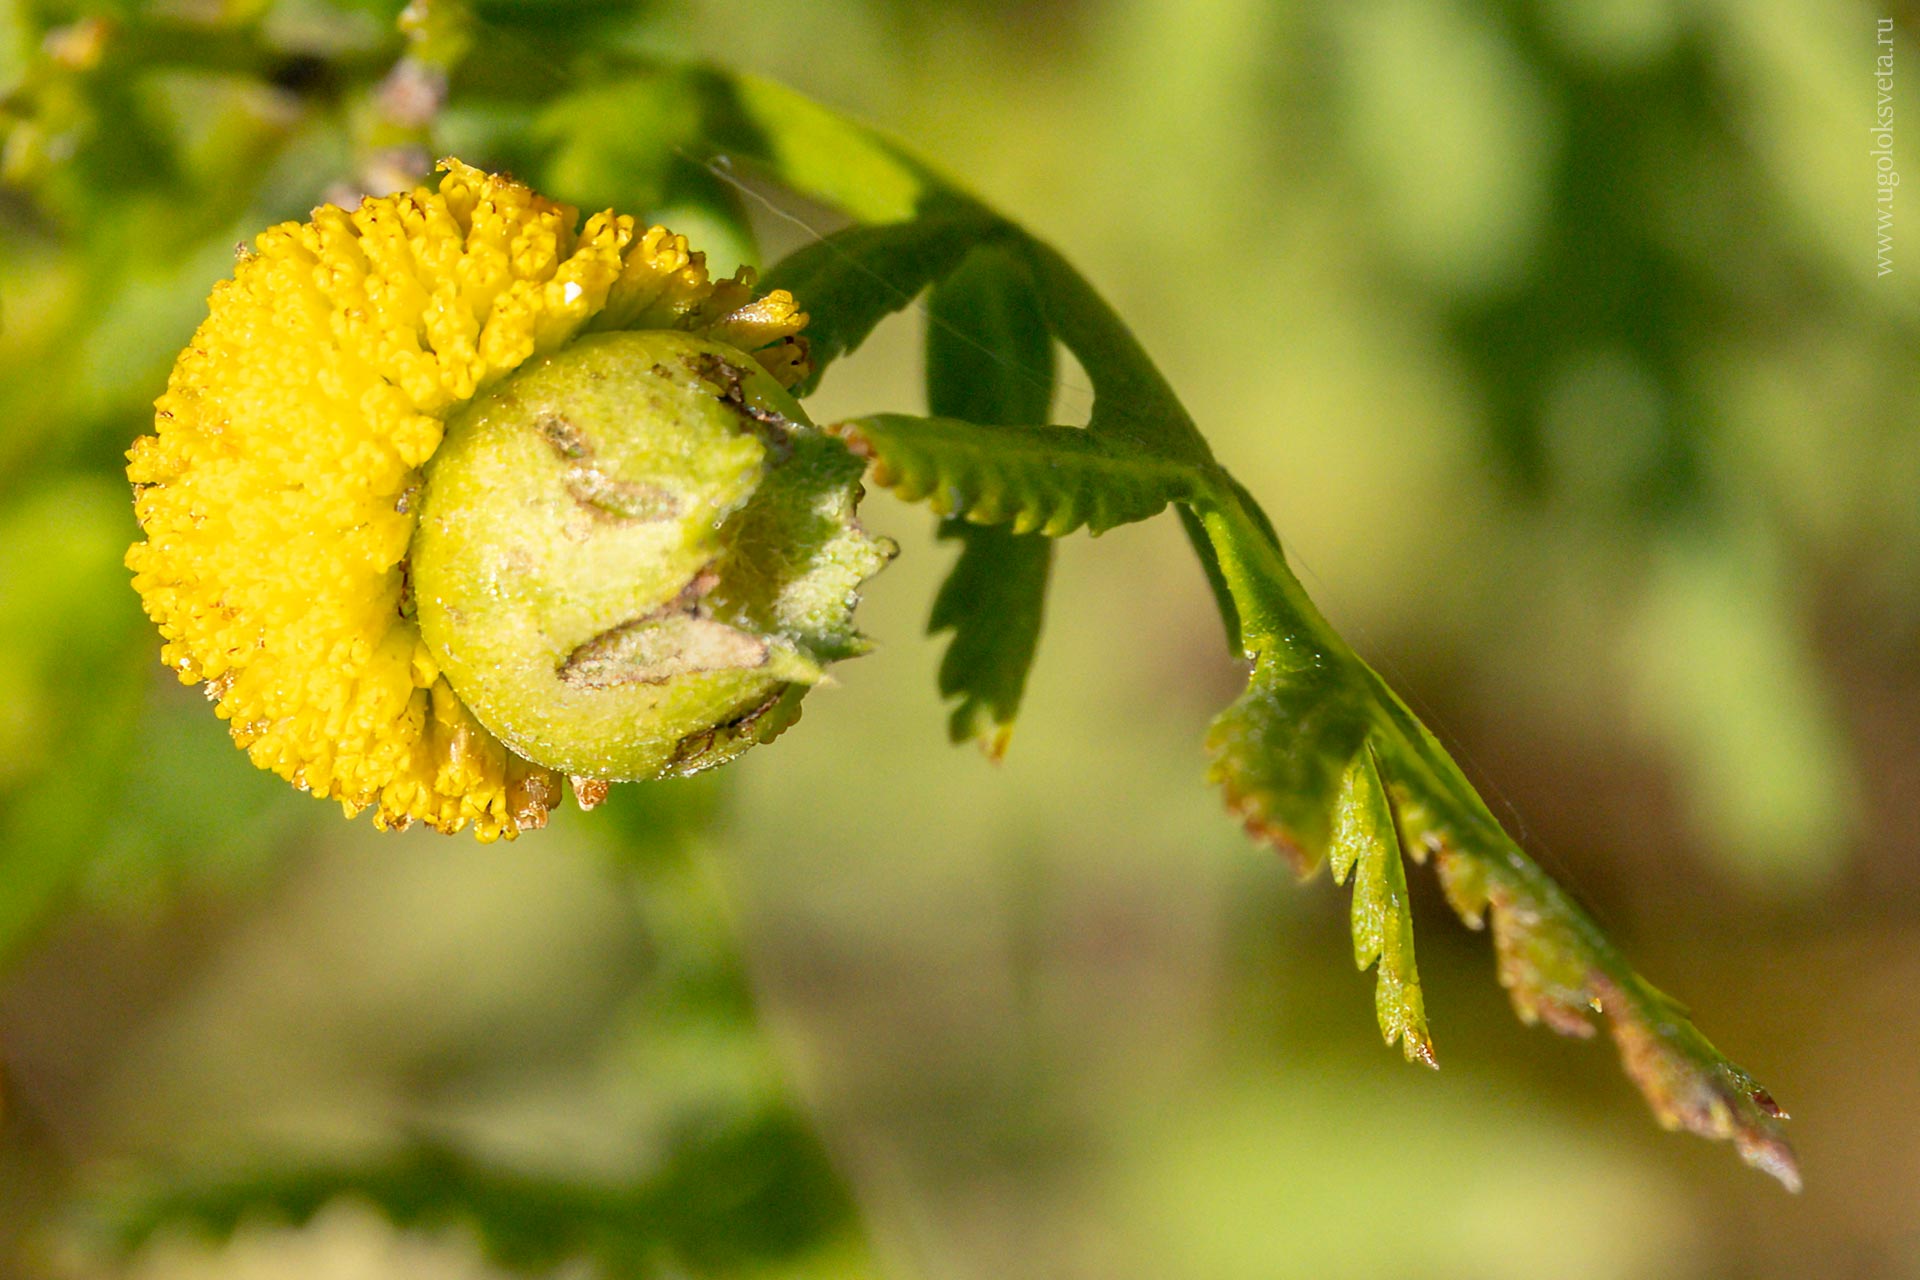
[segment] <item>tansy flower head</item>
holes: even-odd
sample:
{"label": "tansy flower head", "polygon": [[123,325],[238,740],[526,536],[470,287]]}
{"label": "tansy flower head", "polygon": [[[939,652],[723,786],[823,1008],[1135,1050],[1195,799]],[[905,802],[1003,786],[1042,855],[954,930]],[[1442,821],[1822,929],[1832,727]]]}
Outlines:
{"label": "tansy flower head", "polygon": [[127,554],[135,585],[165,641],[161,657],[187,683],[200,682],[255,764],[396,829],[416,820],[487,839],[543,824],[566,773],[589,804],[612,778],[653,777],[715,764],[778,731],[824,662],[859,650],[849,619],[855,588],[889,553],[851,520],[859,464],[840,458],[782,390],[805,372],[804,316],[784,291],[754,299],[750,273],[715,282],[683,238],[606,211],[586,220],[513,181],[447,160],[441,184],[268,229],[211,297],[209,311],[157,402],[156,429],[129,452],[142,540]]}

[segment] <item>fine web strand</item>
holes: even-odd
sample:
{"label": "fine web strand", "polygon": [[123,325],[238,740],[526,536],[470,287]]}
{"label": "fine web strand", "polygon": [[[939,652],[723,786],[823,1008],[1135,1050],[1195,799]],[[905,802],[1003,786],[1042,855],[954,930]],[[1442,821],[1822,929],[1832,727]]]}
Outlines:
{"label": "fine web strand", "polygon": [[[1340,631],[1352,640],[1354,648],[1389,681],[1395,691],[1429,729],[1443,748],[1469,771],[1471,784],[1484,795],[1509,829],[1516,843],[1539,865],[1550,872],[1563,889],[1604,927],[1612,927],[1604,912],[1599,911],[1584,891],[1579,874],[1547,845],[1545,838],[1531,828],[1518,805],[1437,713],[1387,653],[1386,647],[1374,644],[1367,628],[1360,621],[1351,618],[1343,619]],[[1287,545],[1287,560],[1316,600],[1330,605],[1339,595],[1325,578],[1314,570],[1293,543]]]}
{"label": "fine web strand", "polygon": [[[784,206],[771,194],[745,182],[735,174],[731,157],[722,152],[703,158],[676,147],[676,155],[699,166],[771,215],[798,230],[812,246],[822,246],[847,268],[899,300],[899,311],[915,313],[928,328],[934,329],[962,343],[1029,386],[1070,392],[1088,402],[1094,397],[1093,389],[1079,380],[1054,375],[1051,379],[1011,360],[973,336],[934,315],[925,301],[906,293],[832,241],[831,237],[796,211]],[[1115,416],[1134,418],[1129,407],[1120,406]]]}
{"label": "fine web strand", "polygon": [[[1597,919],[1602,915],[1588,901],[1572,868],[1548,847],[1513,800],[1445,722],[1359,622],[1350,619],[1342,625],[1358,651],[1374,652],[1367,660],[1381,670],[1448,752],[1471,771],[1474,786],[1488,796],[1520,845],[1543,866]],[[735,173],[731,157],[720,151],[703,158],[678,148],[680,157],[701,167],[769,215],[797,230],[809,245],[822,246],[850,270],[892,294],[901,303],[900,310],[915,312],[925,324],[963,343],[1015,377],[1039,386],[1045,379],[934,315],[924,300],[910,296],[848,252],[835,245],[828,233],[771,193],[744,181]],[[1330,602],[1338,597],[1328,582],[1310,567],[1296,544],[1283,538],[1290,564],[1311,587],[1314,598]],[[1054,386],[1090,403],[1096,393],[1084,381],[1056,376]],[[1136,423],[1144,421],[1131,405],[1106,405],[1102,411]]]}

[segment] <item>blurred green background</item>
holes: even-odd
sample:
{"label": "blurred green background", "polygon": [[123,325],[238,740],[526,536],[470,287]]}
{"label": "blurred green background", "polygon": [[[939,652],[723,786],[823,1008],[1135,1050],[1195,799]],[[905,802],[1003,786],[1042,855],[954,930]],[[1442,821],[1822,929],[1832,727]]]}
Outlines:
{"label": "blurred green background", "polygon": [[[1149,1277],[1920,1277],[1920,438],[1914,398],[1920,291],[1899,202],[1889,275],[1876,269],[1873,59],[1895,53],[1896,156],[1920,118],[1913,9],[1808,0],[1008,0],[480,4],[475,32],[419,31],[416,65],[459,61],[446,111],[422,125],[387,72],[404,47],[388,0],[201,0],[109,5],[0,2],[5,181],[0,209],[0,1276],[815,1275]],[[766,73],[887,130],[1061,247],[1114,299],[1232,468],[1266,504],[1319,603],[1442,734],[1526,844],[1793,1114],[1808,1190],[1791,1199],[1716,1146],[1659,1133],[1603,1045],[1572,1044],[1512,1022],[1484,938],[1461,930],[1416,872],[1421,961],[1442,1071],[1429,1075],[1382,1048],[1345,936],[1345,897],[1247,844],[1201,781],[1200,733],[1243,678],[1171,520],[1065,543],[1025,715],[1001,767],[947,745],[924,616],[951,554],[924,511],[872,496],[866,522],[904,547],[862,609],[879,649],[811,698],[797,730],[711,779],[638,788],[511,845],[380,834],[248,767],[197,694],[168,677],[118,560],[134,533],[121,459],[239,240],[427,153],[454,151],[592,208],[610,201],[705,238],[724,265],[755,251],[728,219],[748,213],[767,259],[841,223],[790,195],[736,192],[673,148],[678,107],[623,68],[692,56]],[[825,381],[813,416],[920,409],[920,316],[908,311]],[[1070,368],[1059,420],[1083,420],[1090,395]]]}

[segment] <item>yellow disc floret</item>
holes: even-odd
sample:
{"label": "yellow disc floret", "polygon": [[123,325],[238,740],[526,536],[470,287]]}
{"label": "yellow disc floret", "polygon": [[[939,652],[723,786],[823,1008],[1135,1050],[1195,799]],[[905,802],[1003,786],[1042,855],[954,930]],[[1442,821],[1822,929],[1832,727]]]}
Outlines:
{"label": "yellow disc floret", "polygon": [[353,812],[372,806],[383,828],[423,821],[449,833],[471,825],[484,840],[540,825],[561,794],[557,775],[512,753],[476,721],[447,683],[414,621],[407,574],[422,468],[440,444],[446,418],[532,357],[553,352],[584,331],[667,328],[712,338],[751,355],[785,385],[805,371],[803,316],[785,292],[754,299],[750,274],[715,282],[683,238],[606,211],[579,225],[576,209],[546,200],[515,181],[448,160],[440,187],[365,201],[351,212],[330,206],[264,232],[210,299],[209,315],[180,357],[157,405],[155,434],[138,440],[128,457],[144,539],[128,551],[135,586],[165,639],[161,657],[187,683],[201,682],[253,762]]}

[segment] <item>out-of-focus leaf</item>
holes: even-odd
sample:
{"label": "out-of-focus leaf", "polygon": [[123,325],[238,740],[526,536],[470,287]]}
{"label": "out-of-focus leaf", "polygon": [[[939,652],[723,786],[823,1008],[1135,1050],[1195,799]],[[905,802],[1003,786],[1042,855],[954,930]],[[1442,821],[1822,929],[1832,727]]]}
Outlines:
{"label": "out-of-focus leaf", "polygon": [[0,956],[12,953],[72,890],[82,874],[123,779],[151,648],[119,561],[132,535],[131,510],[115,485],[101,478],[71,476],[47,482],[0,517],[0,667],[7,672],[8,696],[0,706],[0,910]]}
{"label": "out-of-focus leaf", "polygon": [[181,686],[157,663],[157,645],[145,642],[144,629],[138,655],[144,705],[130,712],[134,726],[115,802],[106,808],[83,869],[83,897],[89,902],[109,905],[155,899],[186,886],[232,886],[264,871],[319,814],[276,777],[253,766],[235,747],[223,724],[208,714],[201,692]]}
{"label": "out-of-focus leaf", "polygon": [[1655,564],[1635,628],[1635,673],[1641,721],[1662,740],[1673,766],[1688,782],[1692,823],[1700,839],[1734,871],[1757,882],[1808,887],[1835,874],[1853,843],[1860,812],[1852,749],[1837,721],[1830,675],[1814,660],[1776,551],[1755,529],[1671,541]]}
{"label": "out-of-focus leaf", "polygon": [[356,1162],[319,1162],[283,1153],[246,1170],[107,1189],[89,1201],[96,1237],[114,1250],[132,1250],[162,1230],[190,1226],[225,1236],[250,1217],[267,1214],[302,1223],[343,1195],[369,1202],[399,1227],[467,1229],[502,1266],[543,1270],[584,1259],[609,1276],[873,1275],[852,1196],[786,1084],[758,1022],[722,887],[701,845],[716,816],[718,787],[704,778],[621,787],[608,798],[594,825],[618,874],[630,878],[649,941],[650,966],[617,1043],[634,1045],[637,1079],[661,1119],[626,1176],[529,1172],[489,1163],[449,1143],[421,1137],[384,1156]]}
{"label": "out-of-focus leaf", "polygon": [[715,72],[726,86],[726,111],[715,110],[712,120],[719,155],[755,161],[787,186],[839,208],[864,223],[888,223],[912,218],[930,197],[955,191],[925,165],[889,140],[777,82],[755,76]]}
{"label": "out-of-focus leaf", "polygon": [[[750,986],[725,896],[704,845],[705,836],[720,820],[725,778],[707,775],[696,778],[659,781],[614,788],[598,814],[605,819],[608,851],[618,871],[632,880],[636,905],[665,968],[654,974],[649,1005],[675,1022],[688,1017],[703,1025],[702,1035],[716,1032],[756,1040],[759,1035]],[[778,1089],[769,1058],[761,1063],[767,1089]]]}
{"label": "out-of-focus leaf", "polygon": [[696,855],[700,840],[724,818],[725,771],[712,771],[698,775],[613,789],[596,814],[596,821],[605,825],[615,863],[626,872],[644,877],[656,868],[680,866]]}
{"label": "out-of-focus leaf", "polygon": [[[151,430],[151,400],[164,387],[172,362],[206,314],[206,295],[213,283],[231,272],[235,245],[247,239],[241,224],[237,224],[151,265],[137,257],[104,284],[89,310],[84,331],[76,335],[69,384],[60,389],[66,414],[115,435],[122,450],[138,432]],[[133,223],[132,231],[158,220],[159,210],[145,210]]]}
{"label": "out-of-focus leaf", "polygon": [[588,85],[554,101],[541,112],[533,136],[551,149],[541,190],[590,210],[610,207],[682,233],[725,274],[737,263],[751,263],[757,255],[738,190],[707,168],[700,158],[707,118],[702,99],[706,77],[686,72],[658,71]]}
{"label": "out-of-focus leaf", "polygon": [[562,1179],[495,1168],[445,1146],[422,1141],[388,1158],[363,1163],[303,1167],[280,1161],[251,1173],[196,1183],[186,1178],[152,1191],[125,1191],[96,1203],[92,1213],[105,1244],[130,1252],[164,1229],[186,1226],[225,1237],[249,1218],[266,1213],[301,1225],[343,1195],[370,1203],[400,1228],[469,1229],[489,1256],[503,1266],[534,1271],[586,1259],[608,1276],[780,1276],[832,1261],[847,1276],[873,1274],[856,1239],[853,1207],[828,1160],[802,1121],[790,1111],[775,1109],[691,1127],[671,1157],[649,1175],[627,1182]]}
{"label": "out-of-focus leaf", "polygon": [[[940,538],[960,541],[962,551],[936,597],[929,623],[929,633],[953,632],[937,678],[942,696],[958,699],[950,719],[950,736],[957,742],[976,738],[996,760],[1005,752],[1039,639],[1052,557],[1051,539],[950,519],[942,524]],[[980,422],[1041,425],[1048,420],[1054,388],[1054,345],[1041,304],[1024,263],[1004,246],[983,246],[972,251],[957,270],[930,293],[927,312],[926,367],[928,405],[933,414]]]}
{"label": "out-of-focus leaf", "polygon": [[1040,532],[1055,538],[1084,527],[1094,534],[1156,515],[1170,503],[1191,500],[1203,482],[1198,471],[1075,427],[986,425],[953,419],[881,414],[851,420],[834,427],[856,452],[872,459],[874,479],[909,501],[926,499],[937,512],[982,524],[1009,524],[1015,533]]}
{"label": "out-of-focus leaf", "polygon": [[[1255,669],[1247,693],[1217,720],[1208,737],[1213,776],[1251,832],[1311,866],[1344,835],[1354,770],[1377,771],[1402,842],[1419,858],[1436,855],[1447,898],[1464,921],[1477,928],[1490,914],[1500,976],[1521,1019],[1585,1038],[1604,1020],[1619,1046],[1624,1066],[1663,1125],[1732,1141],[1746,1161],[1796,1190],[1800,1175],[1778,1122],[1785,1117],[1764,1088],[1705,1039],[1678,1005],[1637,974],[1587,914],[1508,838],[1446,751],[1386,685],[1333,632],[1288,569],[1270,529],[1236,488],[1204,513]],[[1356,887],[1355,954],[1381,950],[1383,1028],[1389,1024],[1388,979],[1399,961],[1390,955],[1399,912],[1360,907],[1363,894],[1392,897],[1399,886],[1385,878],[1375,890]],[[1406,950],[1403,987],[1412,974],[1410,945]]]}

